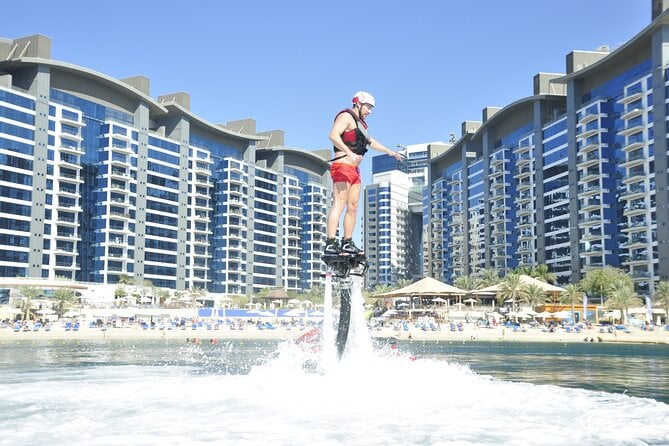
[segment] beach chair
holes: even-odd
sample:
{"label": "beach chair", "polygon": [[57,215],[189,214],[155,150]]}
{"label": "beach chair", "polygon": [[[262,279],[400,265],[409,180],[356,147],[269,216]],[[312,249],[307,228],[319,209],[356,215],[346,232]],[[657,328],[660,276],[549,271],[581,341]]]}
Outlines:
{"label": "beach chair", "polygon": [[73,331],[78,331],[80,327],[80,323],[78,321],[74,323],[72,327]]}
{"label": "beach chair", "polygon": [[72,329],[72,323],[70,322],[66,322],[64,327],[65,331],[71,331]]}
{"label": "beach chair", "polygon": [[21,327],[18,323],[14,325],[14,327],[13,331],[15,332],[19,332],[21,331]]}
{"label": "beach chair", "polygon": [[41,322],[36,322],[33,326],[33,331],[39,331],[42,326]]}

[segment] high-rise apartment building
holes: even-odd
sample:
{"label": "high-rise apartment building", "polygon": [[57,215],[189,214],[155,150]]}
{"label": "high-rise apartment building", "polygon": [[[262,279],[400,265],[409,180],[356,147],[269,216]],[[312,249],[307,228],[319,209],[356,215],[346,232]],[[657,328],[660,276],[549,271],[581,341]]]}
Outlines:
{"label": "high-rise apartment building", "polygon": [[402,147],[406,160],[400,163],[389,155],[378,155],[372,158],[372,183],[364,188],[364,219],[362,223],[365,252],[371,261],[366,283],[369,288],[378,285],[394,285],[399,280],[420,277],[422,252],[421,248],[422,218],[423,211],[422,198],[428,175],[428,144],[417,144]]}
{"label": "high-rise apartment building", "polygon": [[669,15],[663,2],[653,2],[653,22],[629,41],[614,50],[574,51],[567,56],[566,74],[537,74],[534,79],[534,95],[500,108],[484,108],[482,122],[463,122],[462,136],[449,150],[431,160],[427,205],[424,267],[430,275],[449,281],[458,276],[475,273],[482,268],[494,268],[504,273],[518,266],[546,264],[562,283],[579,280],[590,269],[608,266],[624,268],[633,276],[638,293],[653,293],[654,281],[669,279],[669,183],[667,133],[669,77]]}
{"label": "high-rise apartment building", "polygon": [[0,273],[0,277],[64,278],[111,285],[126,277],[140,284],[147,280],[156,286],[180,290],[199,287],[218,293],[250,294],[264,287],[281,287],[291,290],[304,290],[319,282],[324,266],[320,260],[325,232],[325,215],[331,191],[327,160],[329,154],[283,147],[283,132],[256,133],[253,119],[216,125],[190,112],[190,97],[185,92],[150,98],[148,78],[140,77],[118,80],[86,68],[50,59],[51,39],[37,35],[14,40],[0,39]]}

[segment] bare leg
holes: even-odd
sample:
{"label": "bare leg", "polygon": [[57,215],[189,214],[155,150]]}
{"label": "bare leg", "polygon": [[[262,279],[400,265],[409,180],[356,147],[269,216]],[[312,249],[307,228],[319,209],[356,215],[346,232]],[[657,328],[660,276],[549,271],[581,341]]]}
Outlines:
{"label": "bare leg", "polygon": [[347,199],[346,212],[344,219],[344,238],[348,239],[352,238],[357,216],[358,204],[361,187],[361,183],[350,185],[346,199]]}
{"label": "bare leg", "polygon": [[349,184],[345,182],[339,182],[333,184],[333,203],[327,218],[327,238],[335,238],[339,225],[341,216],[347,204],[347,199],[349,188]]}

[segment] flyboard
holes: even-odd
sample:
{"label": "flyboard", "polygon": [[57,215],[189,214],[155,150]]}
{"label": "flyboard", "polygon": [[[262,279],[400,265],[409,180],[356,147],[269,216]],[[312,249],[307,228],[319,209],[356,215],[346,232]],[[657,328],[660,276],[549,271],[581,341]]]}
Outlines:
{"label": "flyboard", "polygon": [[[337,357],[341,359],[347,342],[350,324],[351,314],[351,293],[353,282],[351,276],[364,276],[369,267],[365,254],[356,255],[344,254],[338,255],[324,255],[322,259],[327,266],[325,276],[325,299],[326,308],[331,302],[332,296],[333,278],[340,279],[340,308],[336,336],[334,342],[336,347]],[[324,345],[329,345],[331,340],[323,338]],[[333,321],[324,320],[325,326]],[[356,283],[359,288],[360,283],[358,280]]]}

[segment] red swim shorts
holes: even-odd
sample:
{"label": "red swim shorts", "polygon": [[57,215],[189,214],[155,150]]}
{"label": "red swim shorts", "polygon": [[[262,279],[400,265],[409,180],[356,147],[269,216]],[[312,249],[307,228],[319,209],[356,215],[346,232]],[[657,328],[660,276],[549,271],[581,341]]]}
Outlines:
{"label": "red swim shorts", "polygon": [[358,167],[349,164],[341,163],[333,163],[331,166],[330,171],[333,183],[345,182],[351,184],[360,184],[361,180],[360,171]]}

